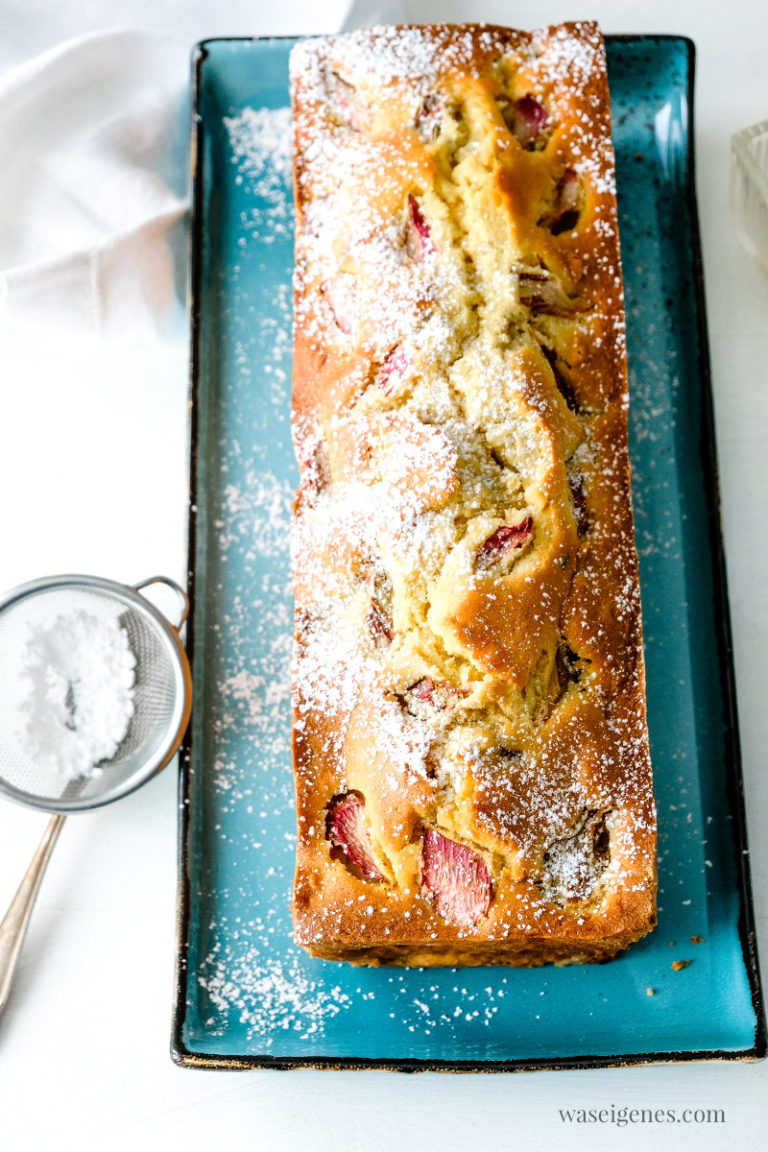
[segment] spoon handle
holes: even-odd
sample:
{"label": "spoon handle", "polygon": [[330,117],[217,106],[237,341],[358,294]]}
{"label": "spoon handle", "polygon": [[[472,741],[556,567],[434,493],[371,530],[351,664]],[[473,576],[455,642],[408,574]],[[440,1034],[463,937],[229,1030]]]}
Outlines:
{"label": "spoon handle", "polygon": [[51,853],[65,819],[64,815],[58,814],[51,818],[39,846],[0,926],[0,1014],[4,1009],[8,1000],[18,959],[34,905]]}

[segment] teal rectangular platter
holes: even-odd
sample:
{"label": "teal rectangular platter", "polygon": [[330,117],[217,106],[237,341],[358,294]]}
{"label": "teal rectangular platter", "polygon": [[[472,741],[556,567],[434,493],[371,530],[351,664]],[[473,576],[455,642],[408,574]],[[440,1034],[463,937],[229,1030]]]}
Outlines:
{"label": "teal rectangular platter", "polygon": [[193,62],[193,156],[190,572],[193,717],[181,758],[177,987],[171,1054],[181,1065],[230,1068],[299,1066],[484,1071],[582,1067],[765,1055],[766,1035],[753,924],[719,505],[692,146],[693,44],[682,37],[642,36],[607,38],[628,325],[631,457],[646,643],[649,722],[659,816],[659,923],[654,932],[610,964],[532,969],[360,969],[311,958],[293,943],[290,912],[295,840],[289,697],[292,615],[288,546],[290,509],[297,478],[290,437],[292,206],[288,88],[289,39],[210,40],[197,47]]}

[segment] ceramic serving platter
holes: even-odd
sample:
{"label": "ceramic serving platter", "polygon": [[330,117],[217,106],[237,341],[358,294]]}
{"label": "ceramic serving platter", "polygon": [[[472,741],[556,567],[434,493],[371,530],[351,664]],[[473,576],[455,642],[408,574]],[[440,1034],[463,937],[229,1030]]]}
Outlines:
{"label": "ceramic serving platter", "polygon": [[380,1067],[404,1069],[506,1070],[762,1056],[766,1045],[750,899],[729,627],[721,539],[692,151],[693,45],[685,39],[649,36],[608,39],[629,345],[633,482],[646,641],[649,722],[659,813],[659,925],[653,933],[611,964],[525,970],[498,968],[421,970],[357,968],[310,958],[292,942],[290,912],[295,833],[290,754],[289,674],[292,612],[288,554],[290,504],[297,477],[289,434],[293,217],[288,100],[289,39],[207,41],[194,57],[190,575],[194,711],[181,766],[177,997],[172,1047],[178,1063],[209,1067]]}

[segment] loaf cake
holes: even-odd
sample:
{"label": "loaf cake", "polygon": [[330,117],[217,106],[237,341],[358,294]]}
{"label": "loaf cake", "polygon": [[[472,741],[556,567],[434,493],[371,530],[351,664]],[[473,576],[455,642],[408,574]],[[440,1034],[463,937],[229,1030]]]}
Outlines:
{"label": "loaf cake", "polygon": [[639,588],[629,486],[624,318],[605,52],[597,25],[573,22],[528,33],[481,25],[384,27],[298,43],[291,56],[296,233],[293,432],[300,473],[291,540],[296,619],[293,679],[294,761],[299,833],[293,910],[295,939],[315,956],[361,964],[436,965],[572,963],[608,959],[650,930],[655,920],[655,815],[645,707]]}

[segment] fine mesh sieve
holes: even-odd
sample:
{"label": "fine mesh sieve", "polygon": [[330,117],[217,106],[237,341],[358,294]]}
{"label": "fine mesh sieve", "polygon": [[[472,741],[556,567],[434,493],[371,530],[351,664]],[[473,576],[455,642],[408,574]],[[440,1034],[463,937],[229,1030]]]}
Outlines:
{"label": "fine mesh sieve", "polygon": [[[166,764],[178,746],[189,716],[190,686],[189,671],[179,632],[187,613],[188,601],[181,587],[164,577],[154,577],[133,587],[91,576],[56,576],[17,587],[0,601],[0,792],[23,803],[50,812],[66,813],[90,809],[111,802],[133,790]],[[38,759],[26,742],[18,721],[20,676],[34,630],[78,611],[104,619],[114,619],[124,630],[135,659],[132,715],[123,739],[110,759],[99,764],[94,772],[71,779]],[[140,591],[154,583],[170,587],[181,601],[181,620],[174,626]]]}
{"label": "fine mesh sieve", "polygon": [[[157,576],[131,587],[91,576],[57,576],[28,583],[0,598],[0,793],[32,807],[54,813],[31,863],[0,927],[0,1013],[7,1003],[30,916],[51,853],[67,813],[96,808],[128,794],[168,763],[178,747],[189,720],[191,689],[189,667],[179,633],[189,610],[188,596],[173,580]],[[73,618],[115,621],[123,629],[135,661],[131,713],[123,738],[110,756],[81,774],[58,772],[55,758],[46,766],[45,757],[35,756],[29,729],[20,721],[23,685],[41,628],[62,641],[64,621]],[[180,602],[180,619],[174,625],[140,592],[152,584],[170,588]],[[59,670],[45,667],[47,656],[43,653],[38,664],[52,677],[66,703],[66,693],[76,691]],[[54,727],[55,738],[64,730]]]}

